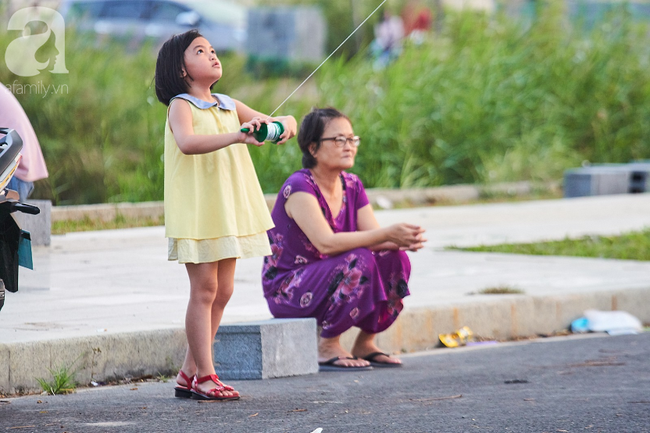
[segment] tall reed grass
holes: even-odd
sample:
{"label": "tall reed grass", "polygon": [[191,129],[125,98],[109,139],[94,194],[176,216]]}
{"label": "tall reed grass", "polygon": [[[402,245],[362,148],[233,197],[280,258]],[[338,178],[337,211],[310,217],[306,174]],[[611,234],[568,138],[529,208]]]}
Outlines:
{"label": "tall reed grass", "polygon": [[[647,25],[634,21],[622,11],[586,30],[568,22],[561,11],[545,7],[532,22],[523,23],[509,17],[466,13],[446,13],[443,32],[419,45],[407,43],[401,57],[385,69],[376,70],[367,48],[348,61],[344,56],[332,59],[278,112],[302,118],[312,106],[334,105],[348,114],[362,140],[354,170],[368,187],[418,187],[462,183],[486,183],[500,181],[560,179],[565,169],[587,162],[622,162],[650,157],[650,38]],[[150,46],[134,53],[112,43],[98,47],[82,35],[67,34],[65,54],[70,75],[41,74],[32,78],[17,77],[0,68],[0,83],[68,85],[66,94],[16,94],[37,130],[50,172],[49,180],[37,184],[36,197],[53,199],[57,204],[160,200],[163,195],[163,171],[162,162],[165,107],[156,100],[152,87],[156,51]],[[258,82],[245,70],[246,60],[242,55],[223,56],[224,76],[213,90],[230,95],[261,111],[270,113],[302,80],[293,78],[275,78]],[[250,149],[264,192],[275,193],[289,174],[301,167],[301,156],[295,140],[281,147],[273,145]],[[17,35],[0,33],[0,53]]]}
{"label": "tall reed grass", "polygon": [[348,112],[364,140],[356,168],[370,186],[410,187],[469,182],[560,179],[565,169],[584,162],[620,162],[649,157],[650,121],[650,47],[647,27],[633,23],[624,13],[616,14],[588,32],[569,25],[558,11],[543,9],[538,19],[526,28],[507,18],[468,14],[448,14],[444,34],[438,39],[420,46],[408,46],[400,59],[385,70],[377,71],[362,57],[330,64],[321,79],[321,93],[323,100]]}

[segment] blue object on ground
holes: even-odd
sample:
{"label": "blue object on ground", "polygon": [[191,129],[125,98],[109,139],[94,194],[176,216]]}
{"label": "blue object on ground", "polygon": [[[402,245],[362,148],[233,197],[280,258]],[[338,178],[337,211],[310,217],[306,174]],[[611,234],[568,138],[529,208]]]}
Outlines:
{"label": "blue object on ground", "polygon": [[582,317],[573,321],[570,326],[570,330],[574,333],[582,333],[589,332],[589,322],[587,318],[586,317]]}

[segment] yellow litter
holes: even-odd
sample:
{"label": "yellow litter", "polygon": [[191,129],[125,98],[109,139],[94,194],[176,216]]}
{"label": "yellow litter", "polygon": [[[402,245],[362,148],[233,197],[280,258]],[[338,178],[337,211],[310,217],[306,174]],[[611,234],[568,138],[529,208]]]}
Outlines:
{"label": "yellow litter", "polygon": [[439,334],[439,339],[442,344],[447,347],[452,348],[464,346],[469,342],[473,340],[473,333],[469,327],[465,326],[455,332],[447,334]]}

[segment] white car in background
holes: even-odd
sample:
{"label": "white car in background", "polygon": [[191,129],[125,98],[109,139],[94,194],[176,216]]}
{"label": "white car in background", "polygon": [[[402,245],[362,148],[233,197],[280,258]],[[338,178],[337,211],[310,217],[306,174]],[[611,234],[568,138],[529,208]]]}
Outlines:
{"label": "white car in background", "polygon": [[196,27],[212,44],[217,51],[238,51],[244,48],[246,39],[247,17],[247,8],[232,1],[217,0],[207,1],[177,0],[173,1],[159,0],[126,1],[118,0],[62,0],[59,10],[65,20],[67,26],[74,28],[81,33],[90,32],[100,36],[108,36],[120,40],[128,40],[130,45],[142,43],[146,40],[153,40],[156,45],[160,45],[172,35],[181,33]]}

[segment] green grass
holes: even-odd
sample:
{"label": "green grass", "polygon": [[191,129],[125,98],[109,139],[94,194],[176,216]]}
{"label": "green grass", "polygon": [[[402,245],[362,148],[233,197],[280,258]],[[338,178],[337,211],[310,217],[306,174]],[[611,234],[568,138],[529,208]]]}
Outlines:
{"label": "green grass", "polygon": [[618,236],[587,236],[577,239],[566,239],[558,241],[523,244],[505,244],[493,246],[483,246],[468,248],[452,248],[465,251],[505,253],[535,255],[571,256],[614,259],[650,261],[650,228],[645,230],[631,232]]}
{"label": "green grass", "polygon": [[71,366],[63,365],[55,369],[48,369],[48,370],[52,376],[52,380],[48,381],[47,379],[41,378],[36,378],[44,392],[52,395],[63,394],[67,394],[75,392],[77,385],[75,378],[75,372]]}
{"label": "green grass", "polygon": [[524,294],[524,291],[519,289],[507,286],[498,286],[496,287],[492,287],[480,290],[476,294],[485,294],[489,295],[500,294]]}

